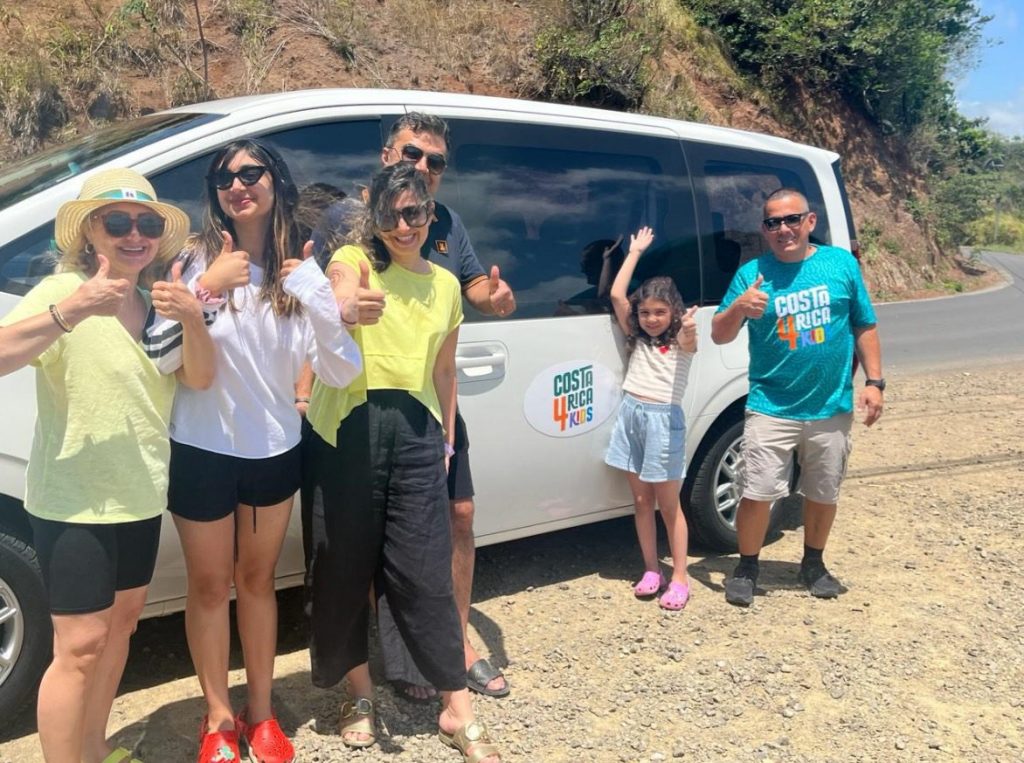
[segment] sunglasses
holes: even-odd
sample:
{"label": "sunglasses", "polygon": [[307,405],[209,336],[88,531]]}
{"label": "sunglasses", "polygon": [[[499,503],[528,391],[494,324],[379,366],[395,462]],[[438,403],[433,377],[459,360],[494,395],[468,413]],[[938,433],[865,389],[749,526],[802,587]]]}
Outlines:
{"label": "sunglasses", "polygon": [[426,164],[428,172],[433,175],[439,175],[444,172],[447,166],[447,159],[445,155],[440,153],[427,153],[417,146],[413,144],[406,144],[400,149],[391,148],[399,151],[402,161],[417,164],[426,154]]}
{"label": "sunglasses", "polygon": [[403,219],[410,228],[416,228],[421,227],[427,223],[433,214],[434,210],[434,201],[428,201],[419,205],[403,207],[399,209],[388,210],[376,216],[376,226],[379,232],[390,232],[398,227],[399,219]]}
{"label": "sunglasses", "polygon": [[231,188],[236,178],[246,187],[256,184],[268,170],[267,166],[251,165],[246,165],[236,172],[223,168],[211,172],[208,178],[218,190],[227,190]]}
{"label": "sunglasses", "polygon": [[146,238],[155,239],[161,238],[165,230],[166,222],[164,218],[158,214],[151,212],[144,212],[134,219],[129,213],[122,211],[113,211],[99,217],[104,229],[110,237],[119,238],[129,235],[133,228],[137,228],[140,235]]}
{"label": "sunglasses", "polygon": [[802,223],[803,219],[810,214],[810,211],[788,215],[775,217],[770,217],[763,220],[763,225],[766,230],[771,232],[779,230],[784,223],[790,229],[795,228]]}

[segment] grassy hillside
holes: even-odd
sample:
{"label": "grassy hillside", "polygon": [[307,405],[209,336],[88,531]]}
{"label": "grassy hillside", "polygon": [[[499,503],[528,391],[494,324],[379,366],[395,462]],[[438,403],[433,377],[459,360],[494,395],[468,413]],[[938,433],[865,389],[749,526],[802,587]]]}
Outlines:
{"label": "grassy hillside", "polygon": [[884,296],[937,288],[961,288],[964,279],[930,227],[926,134],[893,130],[836,87],[816,87],[803,81],[754,71],[708,19],[715,3],[670,0],[207,0],[15,0],[0,7],[0,158],[11,158],[103,122],[214,97],[321,86],[386,87],[457,91],[569,102],[630,110],[772,133],[840,152],[874,293]]}

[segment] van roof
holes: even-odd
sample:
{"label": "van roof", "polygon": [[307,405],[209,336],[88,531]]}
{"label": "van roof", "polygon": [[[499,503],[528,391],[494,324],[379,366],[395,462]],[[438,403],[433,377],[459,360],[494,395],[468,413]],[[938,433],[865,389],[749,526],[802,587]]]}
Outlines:
{"label": "van roof", "polygon": [[668,130],[682,138],[703,142],[722,143],[724,133],[734,145],[780,153],[797,154],[810,158],[812,154],[831,162],[840,157],[834,152],[766,134],[725,127],[638,114],[517,99],[456,93],[385,89],[322,88],[227,98],[179,107],[170,111],[216,114],[245,121],[287,113],[338,106],[375,106],[414,110],[420,107],[427,111],[439,109],[486,110],[573,120],[578,123],[597,122],[606,129],[617,124],[627,127],[658,127]]}

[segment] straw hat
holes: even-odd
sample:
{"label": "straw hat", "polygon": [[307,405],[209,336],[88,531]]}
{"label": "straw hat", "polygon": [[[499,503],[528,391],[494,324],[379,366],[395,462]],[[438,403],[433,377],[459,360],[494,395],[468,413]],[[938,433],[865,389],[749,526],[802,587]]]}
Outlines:
{"label": "straw hat", "polygon": [[166,221],[165,231],[160,240],[157,256],[157,260],[169,260],[180,252],[190,230],[190,220],[186,213],[175,206],[157,201],[156,191],[148,180],[133,170],[118,168],[101,171],[85,180],[78,198],[64,203],[58,210],[55,223],[55,238],[58,248],[65,253],[81,251],[84,245],[83,224],[90,214],[101,207],[118,202],[129,202],[141,204],[160,214]]}

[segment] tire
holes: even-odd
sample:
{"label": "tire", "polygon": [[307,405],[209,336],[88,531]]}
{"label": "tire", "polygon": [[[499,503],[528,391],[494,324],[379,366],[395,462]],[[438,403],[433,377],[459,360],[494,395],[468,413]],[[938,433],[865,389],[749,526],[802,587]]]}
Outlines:
{"label": "tire", "polygon": [[34,550],[19,538],[0,530],[0,718],[12,718],[29,704],[29,697],[36,688],[51,658],[52,652],[52,626],[46,602],[46,593]]}
{"label": "tire", "polygon": [[[739,418],[733,417],[716,423],[709,432],[696,455],[693,468],[683,486],[682,495],[691,534],[699,545],[709,550],[734,554],[738,549],[735,521],[741,495],[736,475],[741,464],[741,448],[744,422],[741,413]],[[785,498],[772,505],[767,538],[774,534],[783,519]]]}

